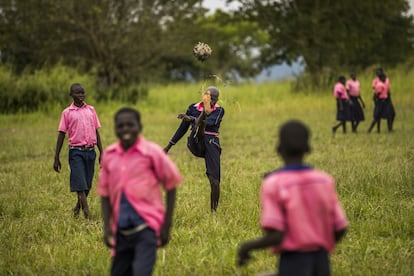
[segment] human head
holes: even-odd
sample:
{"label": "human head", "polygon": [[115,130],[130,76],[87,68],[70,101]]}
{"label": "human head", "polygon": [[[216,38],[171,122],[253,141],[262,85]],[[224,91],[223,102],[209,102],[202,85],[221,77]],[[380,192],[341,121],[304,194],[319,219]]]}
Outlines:
{"label": "human head", "polygon": [[211,101],[211,106],[213,106],[217,103],[219,96],[219,89],[217,87],[213,86],[210,86],[206,88],[205,93],[209,91],[210,91]]}
{"label": "human head", "polygon": [[280,127],[279,134],[279,141],[277,145],[277,151],[282,157],[286,157],[290,158],[295,157],[302,157],[305,153],[309,153],[310,149],[309,142],[310,132],[307,126],[300,121],[296,120],[291,120],[286,122]]}
{"label": "human head", "polygon": [[345,76],[341,76],[338,78],[338,82],[339,82],[345,85],[346,81],[346,80]]}
{"label": "human head", "polygon": [[381,74],[384,74],[384,72],[382,68],[380,67],[375,70],[375,75],[378,77],[380,77]]}
{"label": "human head", "polygon": [[73,99],[76,105],[82,104],[83,100],[84,101],[86,94],[82,85],[78,83],[75,83],[70,86],[70,94],[69,94]]}
{"label": "human head", "polygon": [[125,107],[118,110],[114,116],[115,133],[120,140],[123,145],[131,146],[136,140],[138,136],[142,130],[142,126],[141,122],[140,113],[136,109]]}
{"label": "human head", "polygon": [[351,79],[354,80],[356,79],[356,73],[355,72],[351,72],[350,75]]}

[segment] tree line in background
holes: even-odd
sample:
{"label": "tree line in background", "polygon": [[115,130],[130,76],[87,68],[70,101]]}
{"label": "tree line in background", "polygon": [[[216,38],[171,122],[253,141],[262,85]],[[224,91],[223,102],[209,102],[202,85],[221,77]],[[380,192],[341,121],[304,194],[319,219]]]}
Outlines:
{"label": "tree line in background", "polygon": [[[409,5],[407,0],[367,1],[348,0],[344,1],[320,0],[239,0],[240,7],[237,11],[225,12],[219,10],[212,14],[202,7],[202,0],[68,0],[64,1],[46,0],[1,0],[0,5],[0,59],[2,66],[6,66],[17,76],[50,69],[57,64],[73,68],[81,73],[94,74],[99,87],[121,87],[145,84],[151,82],[198,80],[210,75],[217,75],[222,78],[253,77],[265,68],[284,62],[290,63],[302,59],[309,83],[319,86],[329,83],[339,70],[361,70],[374,65],[389,67],[405,61],[413,51],[414,36],[413,17],[408,15]],[[207,42],[213,49],[213,57],[203,64],[192,57],[192,48],[198,41]]]}

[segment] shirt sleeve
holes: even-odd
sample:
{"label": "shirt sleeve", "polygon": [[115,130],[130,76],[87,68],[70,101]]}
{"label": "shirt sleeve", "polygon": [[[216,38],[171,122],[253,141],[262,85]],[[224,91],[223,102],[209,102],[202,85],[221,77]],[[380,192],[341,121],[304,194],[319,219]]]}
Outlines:
{"label": "shirt sleeve", "polygon": [[96,193],[99,195],[103,197],[107,197],[109,196],[108,185],[108,171],[107,158],[105,158],[107,154],[104,151],[104,153],[102,156],[101,167],[99,176],[97,184]]}
{"label": "shirt sleeve", "polygon": [[263,182],[261,192],[261,226],[263,228],[267,228],[274,229],[280,231],[285,231],[285,219],[283,215],[282,203],[278,194],[279,194],[275,188],[274,184],[267,178]]}
{"label": "shirt sleeve", "polygon": [[93,107],[92,111],[93,110],[94,117],[94,121],[95,129],[99,129],[101,126],[100,122],[95,109]]}
{"label": "shirt sleeve", "polygon": [[[178,128],[173,136],[170,141],[171,142],[174,144],[175,144],[184,136],[191,124],[192,123],[182,120]],[[185,115],[192,116],[191,113],[190,106],[187,110]]]}
{"label": "shirt sleeve", "polygon": [[64,132],[66,133],[68,129],[68,126],[66,120],[66,113],[64,110],[61,115],[61,117],[60,122],[58,127],[58,131]]}
{"label": "shirt sleeve", "polygon": [[151,153],[153,158],[154,171],[157,178],[163,185],[166,190],[170,190],[174,188],[179,185],[182,181],[182,177],[177,167],[166,153],[158,145],[154,145]]}

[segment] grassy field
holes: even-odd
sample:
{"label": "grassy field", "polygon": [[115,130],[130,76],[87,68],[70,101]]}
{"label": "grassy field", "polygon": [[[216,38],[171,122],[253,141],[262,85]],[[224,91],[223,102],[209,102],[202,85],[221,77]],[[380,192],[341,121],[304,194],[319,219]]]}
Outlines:
{"label": "grassy field", "polygon": [[[322,91],[318,94],[291,93],[289,82],[222,86],[221,105],[225,107],[226,113],[221,129],[222,157],[222,196],[218,212],[212,215],[209,210],[209,185],[205,176],[203,160],[194,158],[188,151],[183,140],[169,152],[184,176],[184,181],[179,188],[171,242],[168,247],[159,250],[155,275],[255,275],[260,272],[275,270],[277,259],[266,250],[254,253],[254,259],[244,268],[235,267],[236,249],[241,242],[261,235],[259,224],[259,190],[263,174],[282,165],[274,151],[278,126],[287,119],[298,118],[308,124],[312,131],[312,154],[307,157],[307,162],[332,174],[337,179],[337,189],[350,223],[349,233],[331,257],[333,275],[413,275],[414,261],[414,98],[412,92],[414,73],[409,71],[404,77],[391,74],[393,98],[397,113],[394,133],[387,133],[384,121],[382,134],[366,133],[372,114],[373,105],[369,86],[371,77],[363,76],[362,81],[367,120],[360,125],[359,133],[332,136],[331,127],[335,122],[335,105],[331,91]],[[67,151],[63,150],[61,156],[63,168],[59,175],[52,168],[60,110],[55,110],[48,114],[0,115],[0,243],[0,275],[108,275],[111,254],[103,245],[99,198],[95,194],[95,186],[90,199],[90,207],[93,217],[91,221],[72,218],[71,210],[76,197],[68,191],[69,169],[67,163]],[[188,104],[199,99],[200,83],[153,88],[148,99],[136,106],[142,112],[145,136],[163,146],[168,142],[179,122],[175,117],[177,113],[184,112]],[[122,104],[95,105],[103,127],[100,131],[104,147],[114,142],[112,115]]]}

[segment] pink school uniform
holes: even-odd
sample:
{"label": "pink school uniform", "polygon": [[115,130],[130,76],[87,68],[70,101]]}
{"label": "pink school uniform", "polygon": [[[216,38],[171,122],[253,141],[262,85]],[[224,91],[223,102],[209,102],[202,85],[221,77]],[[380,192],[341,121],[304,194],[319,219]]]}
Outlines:
{"label": "pink school uniform", "polygon": [[95,109],[91,106],[85,103],[80,107],[75,106],[73,102],[71,105],[62,112],[61,119],[59,124],[58,131],[64,132],[64,133],[68,132],[68,141],[70,146],[93,146],[97,144],[96,130],[100,128],[101,126],[100,122],[97,116]]}
{"label": "pink school uniform", "polygon": [[349,98],[347,93],[346,92],[345,86],[342,83],[338,82],[337,82],[334,87],[333,93],[335,98],[338,99],[347,99]]}
{"label": "pink school uniform", "polygon": [[332,252],[335,245],[334,232],[343,229],[347,226],[347,221],[343,210],[337,197],[334,180],[331,176],[323,172],[310,168],[304,168],[300,169],[283,169],[273,173],[266,177],[263,182],[261,192],[261,202],[262,206],[261,221],[261,227],[266,228],[275,229],[286,233],[280,246],[271,248],[273,252],[287,252],[291,251],[302,252],[314,251],[322,248],[328,252]]}
{"label": "pink school uniform", "polygon": [[147,225],[158,235],[161,227],[164,222],[165,210],[163,203],[161,188],[168,190],[175,188],[183,180],[176,166],[164,152],[161,147],[154,143],[146,140],[143,136],[139,136],[136,143],[129,149],[125,152],[119,142],[111,145],[104,152],[101,165],[102,166],[97,187],[97,194],[103,197],[109,197],[113,212],[111,224],[113,233],[116,233],[117,229],[119,215],[121,195],[123,193],[133,208],[144,220]]}
{"label": "pink school uniform", "polygon": [[360,95],[360,82],[358,80],[348,79],[346,83],[346,88],[349,92],[349,95],[355,97],[361,96]]}

